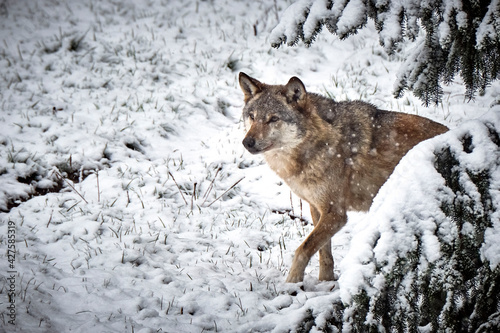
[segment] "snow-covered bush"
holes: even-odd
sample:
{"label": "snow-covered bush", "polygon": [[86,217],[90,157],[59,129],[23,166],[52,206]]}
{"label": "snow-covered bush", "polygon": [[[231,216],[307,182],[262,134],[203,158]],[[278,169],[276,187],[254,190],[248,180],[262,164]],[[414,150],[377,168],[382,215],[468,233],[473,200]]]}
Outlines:
{"label": "snow-covered bush", "polygon": [[[402,160],[389,180],[382,188],[365,220],[354,234],[349,253],[341,264],[340,289],[341,300],[336,301],[326,316],[330,316],[330,328],[351,332],[498,332],[500,323],[500,107],[481,120],[468,122],[457,129],[419,145]],[[318,320],[311,315],[308,320],[311,326]],[[343,320],[339,320],[339,312],[332,309],[343,309]]]}
{"label": "snow-covered bush", "polygon": [[332,33],[343,39],[355,34],[366,25],[368,17],[373,19],[378,30],[380,43],[389,55],[394,53],[405,39],[416,43],[405,63],[401,68],[394,91],[395,96],[401,97],[406,89],[410,90],[426,104],[440,102],[443,92],[440,82],[450,83],[458,72],[465,83],[467,97],[472,99],[478,90],[482,93],[491,81],[498,79],[500,72],[499,52],[500,28],[497,22],[500,17],[500,5],[498,0],[488,1],[431,1],[409,0],[402,1],[320,0],[298,0],[286,10],[278,25],[271,34],[271,42],[276,48],[283,44],[294,45],[301,39],[308,46],[315,40],[318,33],[325,27]]}

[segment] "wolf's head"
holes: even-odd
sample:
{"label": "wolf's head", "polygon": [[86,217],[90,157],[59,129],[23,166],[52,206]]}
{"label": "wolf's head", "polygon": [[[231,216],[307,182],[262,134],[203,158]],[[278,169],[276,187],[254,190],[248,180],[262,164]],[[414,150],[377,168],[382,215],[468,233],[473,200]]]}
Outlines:
{"label": "wolf's head", "polygon": [[239,75],[239,82],[244,94],[245,106],[243,110],[243,117],[247,133],[242,143],[248,151],[253,154],[262,153],[276,149],[286,150],[295,147],[301,142],[305,132],[305,120],[307,116],[307,94],[303,83],[297,77],[292,77],[286,85],[267,85],[241,72]]}

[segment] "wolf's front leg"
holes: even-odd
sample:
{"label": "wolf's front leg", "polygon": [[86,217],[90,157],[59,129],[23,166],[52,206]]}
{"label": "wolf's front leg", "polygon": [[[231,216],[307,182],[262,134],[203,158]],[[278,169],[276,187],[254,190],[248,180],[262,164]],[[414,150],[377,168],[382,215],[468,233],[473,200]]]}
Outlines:
{"label": "wolf's front leg", "polygon": [[[319,266],[320,264],[319,273],[319,280],[326,281],[334,281],[334,271],[333,273],[334,266],[334,262],[332,254],[331,245],[331,240],[328,240],[324,246],[320,248],[319,253]],[[311,205],[311,215],[313,220],[313,224],[316,226],[319,222],[321,215],[318,209]]]}
{"label": "wolf's front leg", "polygon": [[[313,230],[303,243],[297,248],[288,277],[286,282],[295,283],[303,281],[305,269],[311,257],[322,248],[326,245],[331,245],[330,243],[331,237],[346,223],[346,216],[339,216],[330,212],[321,215],[321,218]],[[329,252],[326,248],[322,251],[326,259],[323,273],[326,279],[331,280],[333,279],[333,257],[331,257],[331,246]],[[320,267],[320,278],[322,277]],[[331,271],[328,273],[325,271],[327,270]]]}
{"label": "wolf's front leg", "polygon": [[295,253],[291,268],[288,276],[286,280],[287,283],[295,283],[302,282],[304,278],[304,272],[307,265],[310,259],[310,257],[308,257],[297,250]]}

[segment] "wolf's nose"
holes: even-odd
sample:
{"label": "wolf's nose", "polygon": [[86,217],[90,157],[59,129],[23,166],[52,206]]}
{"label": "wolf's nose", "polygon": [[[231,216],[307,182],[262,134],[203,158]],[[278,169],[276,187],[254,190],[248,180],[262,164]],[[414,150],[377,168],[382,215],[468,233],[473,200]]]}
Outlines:
{"label": "wolf's nose", "polygon": [[254,138],[248,137],[247,137],[243,140],[243,144],[245,148],[249,149],[254,148],[256,142]]}

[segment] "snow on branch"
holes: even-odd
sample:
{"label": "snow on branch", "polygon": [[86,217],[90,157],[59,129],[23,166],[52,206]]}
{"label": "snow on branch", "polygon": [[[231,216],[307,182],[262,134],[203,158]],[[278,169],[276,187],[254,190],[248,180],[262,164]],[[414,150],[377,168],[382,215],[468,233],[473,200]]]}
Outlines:
{"label": "snow on branch", "polygon": [[[330,32],[344,39],[356,33],[366,25],[368,18],[373,20],[378,31],[380,43],[388,54],[393,54],[404,39],[415,42],[417,37],[425,40],[425,47],[432,58],[410,55],[411,63],[407,61],[400,73],[394,94],[400,98],[405,90],[410,90],[426,104],[441,102],[442,93],[441,83],[449,83],[458,73],[462,78],[466,88],[466,98],[473,99],[477,90],[482,94],[490,83],[500,77],[500,4],[500,0],[484,1],[442,0],[435,1],[425,0],[299,0],[290,6],[284,13],[279,23],[271,33],[270,39],[273,47],[278,47],[284,44],[295,46],[300,41],[309,46],[325,26]],[[421,53],[422,48],[418,47],[414,50]],[[410,82],[409,77],[419,77]]]}
{"label": "snow on branch", "polygon": [[493,0],[488,7],[488,10],[478,28],[476,38],[477,41],[476,48],[481,49],[483,45],[488,44],[487,40],[492,40],[499,39],[498,31],[500,22],[500,0]]}
{"label": "snow on branch", "polygon": [[300,0],[287,8],[279,24],[271,33],[271,39],[273,47],[277,47],[287,42],[291,46],[296,44],[300,39],[305,40],[303,27],[309,15],[311,6],[316,1],[312,0]]}

